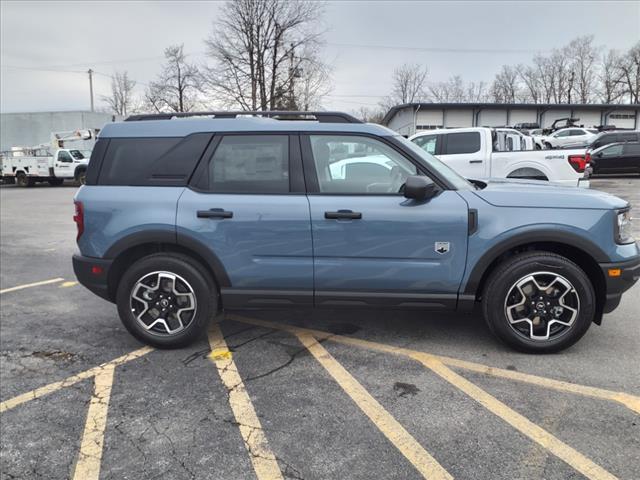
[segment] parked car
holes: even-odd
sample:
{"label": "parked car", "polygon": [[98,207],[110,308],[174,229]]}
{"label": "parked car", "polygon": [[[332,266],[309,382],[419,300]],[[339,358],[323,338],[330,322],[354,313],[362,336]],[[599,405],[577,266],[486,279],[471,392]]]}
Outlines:
{"label": "parked car", "polygon": [[506,147],[508,136],[497,129],[481,127],[422,131],[410,137],[410,140],[431,154],[436,156],[461,175],[469,179],[498,178],[512,178],[546,180],[566,185],[588,187],[589,185],[584,149],[566,150],[556,152],[534,151],[510,151]]}
{"label": "parked car", "polygon": [[636,142],[640,141],[640,131],[618,130],[620,131],[610,131],[599,133],[588,147],[588,150],[594,150],[608,144],[620,142]]}
{"label": "parked car", "polygon": [[529,123],[524,122],[522,123],[516,123],[513,127],[514,129],[522,131],[529,131],[533,129],[539,129],[540,127],[541,126],[537,123],[533,122],[529,122]]}
{"label": "parked car", "polygon": [[553,133],[542,137],[540,141],[545,149],[586,147],[597,137],[598,131],[594,129],[579,128],[574,127],[557,130]]}
{"label": "parked car", "polygon": [[[173,120],[171,114],[132,117],[129,121],[108,124],[101,133],[90,160],[86,183],[75,195],[78,253],[72,260],[77,279],[94,293],[116,304],[124,326],[141,341],[164,348],[188,345],[203,335],[209,321],[220,310],[262,307],[386,307],[468,311],[480,305],[492,332],[514,348],[533,352],[549,352],[568,347],[582,337],[593,322],[601,324],[603,314],[616,309],[622,294],[640,277],[640,252],[632,237],[628,202],[605,193],[539,182],[498,180],[470,183],[434,156],[384,126],[362,123],[349,115],[329,112],[299,114],[303,121],[282,120],[277,112],[254,112],[258,118],[228,112],[176,114],[187,119]],[[346,158],[353,164],[378,164],[381,157],[391,166],[383,176],[378,169],[373,178],[353,168],[330,168]]]}
{"label": "parked car", "polygon": [[606,145],[598,148],[588,153],[588,159],[594,174],[607,173],[636,173],[640,174],[640,142],[628,142],[626,143],[615,143]]}

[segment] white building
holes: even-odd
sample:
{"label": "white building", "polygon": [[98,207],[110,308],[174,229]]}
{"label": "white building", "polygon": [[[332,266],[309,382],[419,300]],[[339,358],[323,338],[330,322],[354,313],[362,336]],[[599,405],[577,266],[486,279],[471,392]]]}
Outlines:
{"label": "white building", "polygon": [[448,128],[482,126],[496,127],[503,126],[512,126],[518,123],[538,123],[542,128],[551,126],[554,120],[567,117],[578,118],[577,124],[587,127],[602,125],[614,125],[620,128],[640,129],[638,118],[640,111],[640,105],[636,104],[627,105],[613,104],[506,104],[484,103],[412,103],[395,106],[385,115],[382,123],[402,135],[409,136],[419,130],[441,128]]}
{"label": "white building", "polygon": [[[1,113],[0,115],[0,151],[5,151],[17,146],[31,146],[49,142],[51,133],[53,132],[72,131],[78,129],[101,129],[106,123],[123,120],[121,116],[116,116],[109,113],[78,111],[66,111],[62,112]],[[79,149],[81,146],[76,144]]]}

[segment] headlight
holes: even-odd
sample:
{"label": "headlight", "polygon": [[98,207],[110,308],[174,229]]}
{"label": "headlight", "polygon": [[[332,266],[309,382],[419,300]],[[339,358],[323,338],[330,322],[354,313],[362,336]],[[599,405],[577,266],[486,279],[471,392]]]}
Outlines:
{"label": "headlight", "polygon": [[633,243],[634,239],[632,229],[632,219],[630,209],[625,209],[627,210],[617,212],[617,218],[615,232],[615,237],[616,243],[620,244],[624,244]]}

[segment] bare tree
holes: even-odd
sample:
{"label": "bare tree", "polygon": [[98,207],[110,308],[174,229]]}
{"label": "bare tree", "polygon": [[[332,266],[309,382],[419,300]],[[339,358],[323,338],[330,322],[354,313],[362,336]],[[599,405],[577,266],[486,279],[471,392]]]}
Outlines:
{"label": "bare tree", "polygon": [[187,112],[192,110],[199,104],[200,80],[200,73],[198,68],[195,64],[188,62],[187,56],[184,52],[183,45],[176,45],[166,48],[164,53],[166,61],[157,80],[151,83],[144,94],[148,109],[158,112]]}
{"label": "bare tree", "polygon": [[[322,63],[317,53],[322,38],[316,26],[323,10],[320,3],[302,0],[239,0],[226,2],[222,9],[221,16],[214,26],[214,31],[205,41],[208,57],[214,62],[204,69],[204,85],[207,91],[225,106],[239,107],[245,110],[271,110],[283,104],[295,109],[298,103],[307,104],[317,103],[325,90],[329,80],[327,69]],[[297,99],[298,94],[309,95],[313,93],[315,98]],[[298,86],[300,80],[304,85]]]}
{"label": "bare tree", "polygon": [[[589,103],[593,97],[597,78],[596,71],[596,63],[598,56],[598,49],[593,45],[594,35],[590,35],[577,38],[571,41],[566,48],[566,53],[570,60],[571,78],[575,78],[575,86],[578,97],[580,103]],[[573,88],[574,82],[570,82],[569,88]]]}
{"label": "bare tree", "polygon": [[516,67],[520,78],[524,86],[524,90],[523,94],[526,98],[526,100],[532,103],[539,103],[543,96],[540,72],[535,66],[526,66],[521,64]]}
{"label": "bare tree", "polygon": [[623,79],[623,72],[620,66],[622,60],[619,54],[616,50],[609,50],[600,57],[599,68],[599,98],[604,103],[615,103],[620,102],[626,91]]}
{"label": "bare tree", "polygon": [[478,82],[471,82],[467,85],[466,90],[466,95],[465,102],[479,103],[486,102],[488,99],[487,84],[483,81]]}
{"label": "bare tree", "polygon": [[317,47],[314,45],[308,45],[302,55],[300,59],[293,92],[294,96],[294,105],[297,109],[307,111],[321,108],[322,102],[325,96],[329,94],[331,90],[331,72],[329,66],[318,60],[320,54],[308,50]]}
{"label": "bare tree", "polygon": [[440,82],[429,84],[429,92],[433,99],[439,102],[444,102],[459,103],[468,101],[468,91],[460,75],[453,75],[445,82]]}
{"label": "bare tree", "polygon": [[363,121],[369,123],[376,123],[380,124],[385,115],[386,111],[381,107],[371,107],[362,106],[356,111],[352,112],[355,117],[359,118]]}
{"label": "bare tree", "polygon": [[396,105],[424,101],[426,96],[425,91],[425,84],[428,73],[427,68],[417,64],[410,64],[406,63],[401,66],[394,69],[392,77],[393,83],[391,95],[382,102],[388,109]]}
{"label": "bare tree", "polygon": [[126,116],[132,109],[134,100],[133,95],[133,90],[136,84],[134,80],[129,79],[127,71],[119,72],[117,70],[111,78],[111,94],[107,96],[102,96],[101,99],[108,104],[111,111],[118,115]]}
{"label": "bare tree", "polygon": [[517,68],[507,65],[503,65],[500,72],[496,75],[491,89],[494,102],[499,103],[515,103],[517,97],[519,93],[519,73]]}
{"label": "bare tree", "polygon": [[639,102],[640,94],[640,42],[637,42],[622,58],[619,67],[621,72],[622,82],[629,99],[629,103],[635,104]]}

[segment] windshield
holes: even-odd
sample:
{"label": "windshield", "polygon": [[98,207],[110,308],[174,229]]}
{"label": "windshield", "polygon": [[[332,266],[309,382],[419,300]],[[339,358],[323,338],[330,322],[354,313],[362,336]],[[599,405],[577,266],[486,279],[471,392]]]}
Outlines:
{"label": "windshield", "polygon": [[477,189],[471,183],[440,160],[427,152],[414,143],[399,135],[393,137],[400,141],[419,157],[425,164],[445,178],[458,190],[473,190]]}

